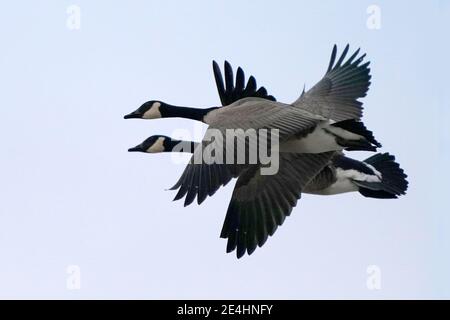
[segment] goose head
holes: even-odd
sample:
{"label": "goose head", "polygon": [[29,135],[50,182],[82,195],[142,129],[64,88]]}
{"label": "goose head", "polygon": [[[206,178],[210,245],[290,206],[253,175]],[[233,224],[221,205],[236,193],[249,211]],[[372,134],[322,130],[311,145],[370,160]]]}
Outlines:
{"label": "goose head", "polygon": [[159,153],[164,152],[179,152],[192,153],[198,143],[191,141],[185,141],[181,140],[173,139],[167,136],[161,135],[154,135],[151,136],[135,147],[128,149],[129,152]]}
{"label": "goose head", "polygon": [[168,142],[172,142],[172,139],[166,136],[162,135],[155,135],[151,136],[145,140],[140,144],[132,148],[128,149],[129,152],[135,152],[154,153],[158,153],[163,152],[170,151],[169,148]]}
{"label": "goose head", "polygon": [[124,116],[124,119],[138,118],[141,119],[153,119],[162,118],[163,116],[164,111],[163,110],[168,108],[170,106],[169,105],[161,101],[155,100],[150,100],[141,105],[138,109]]}

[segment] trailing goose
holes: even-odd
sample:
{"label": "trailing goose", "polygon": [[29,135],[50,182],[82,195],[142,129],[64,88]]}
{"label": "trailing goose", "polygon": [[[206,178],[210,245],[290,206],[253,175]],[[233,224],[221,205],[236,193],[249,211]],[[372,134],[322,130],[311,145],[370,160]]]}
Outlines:
{"label": "trailing goose", "polygon": [[[378,153],[370,157],[363,161],[356,160],[345,156],[341,153],[335,153],[331,159],[330,163],[321,170],[307,185],[302,191],[305,193],[319,195],[334,195],[349,192],[353,192],[358,191],[361,195],[371,198],[391,199],[405,194],[408,186],[407,176],[395,160],[395,156],[388,153]],[[162,135],[153,135],[145,140],[140,144],[128,150],[130,152],[158,153],[169,152],[183,152],[192,153],[194,149],[198,146],[198,142],[180,140]]]}
{"label": "trailing goose", "polygon": [[[282,224],[286,216],[288,216],[301,192],[319,195],[333,195],[348,192],[358,192],[365,197],[387,199],[404,195],[408,186],[405,173],[395,161],[395,157],[387,153],[379,153],[363,161],[354,160],[339,153],[335,153],[328,164],[314,177],[307,182],[301,181],[302,177],[296,174],[299,170],[297,160],[304,155],[290,154],[284,161],[277,175],[269,176],[258,175],[256,166],[251,167],[239,176],[230,201],[221,234],[221,238],[228,238],[227,252],[233,251],[237,246],[237,258],[242,257],[246,251],[250,254],[258,247],[264,244],[269,235],[273,235],[278,225]],[[191,153],[197,147],[198,143],[190,141],[183,141],[160,135],[155,135],[148,138],[136,147],[128,149],[132,152],[158,153],[163,152],[186,152]]]}
{"label": "trailing goose", "polygon": [[[314,177],[322,168],[336,151],[349,150],[363,150],[374,151],[381,146],[359,120],[362,114],[361,102],[356,99],[365,96],[370,84],[369,63],[361,64],[365,55],[358,57],[359,49],[344,62],[349,49],[348,44],[336,62],[337,49],[334,45],[328,69],[324,77],[307,92],[303,93],[293,104],[284,104],[267,97],[238,95],[240,99],[222,107],[202,109],[169,105],[161,101],[148,101],[138,109],[125,117],[146,119],[180,117],[202,121],[209,125],[207,132],[215,130],[221,133],[224,141],[228,129],[277,129],[280,142],[281,159],[285,153],[303,154],[299,161],[318,165],[309,167],[305,165],[299,174],[309,176],[310,171]],[[213,194],[219,187],[238,175],[248,167],[235,164],[207,163],[203,158],[202,150],[212,145],[214,150],[221,148],[224,155],[231,153],[235,154],[236,149],[229,150],[229,144],[225,142],[220,147],[216,140],[211,141],[205,138],[181,177],[175,187],[179,189],[176,199],[186,196],[185,205],[192,203],[195,199],[200,203],[209,195]],[[243,72],[237,71],[236,88],[243,87]],[[255,89],[249,79],[248,91],[254,91]],[[242,134],[235,137],[239,140],[246,140]],[[194,163],[194,159],[200,158],[201,163]],[[258,91],[261,95],[265,95],[265,90]],[[316,161],[319,156],[324,161]]]}

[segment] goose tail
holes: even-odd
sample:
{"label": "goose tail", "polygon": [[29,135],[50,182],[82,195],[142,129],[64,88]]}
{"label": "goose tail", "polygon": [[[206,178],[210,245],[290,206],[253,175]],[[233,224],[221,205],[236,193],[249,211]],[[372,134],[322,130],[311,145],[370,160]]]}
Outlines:
{"label": "goose tail", "polygon": [[397,198],[397,197],[405,194],[408,187],[407,175],[405,174],[403,170],[397,162],[395,162],[395,156],[388,153],[379,153],[363,161],[368,165],[371,166],[381,173],[381,182],[373,183],[358,183],[359,187],[359,191],[364,197],[379,198]]}
{"label": "goose tail", "polygon": [[350,119],[334,123],[332,126],[336,128],[342,129],[341,132],[336,132],[336,136],[338,144],[345,147],[345,151],[354,151],[358,150],[363,151],[376,151],[381,145],[375,138],[372,131],[368,130],[362,122],[354,119]]}

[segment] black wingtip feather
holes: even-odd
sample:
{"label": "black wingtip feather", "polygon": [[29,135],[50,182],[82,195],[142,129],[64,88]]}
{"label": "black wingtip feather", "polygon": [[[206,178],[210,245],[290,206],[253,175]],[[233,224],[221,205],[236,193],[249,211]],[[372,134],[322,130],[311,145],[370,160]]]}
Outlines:
{"label": "black wingtip feather", "polygon": [[347,55],[349,48],[349,44],[347,44],[342,53],[339,59],[335,65],[333,69],[335,69],[341,66],[341,65],[344,60],[346,55]]}
{"label": "black wingtip feather", "polygon": [[238,67],[236,75],[236,84],[235,82],[236,97],[234,98],[238,98],[241,93],[243,92],[245,84],[245,74],[242,68],[240,67]]}
{"label": "black wingtip feather", "polygon": [[213,60],[213,72],[218,92],[222,105],[225,105],[226,103],[226,99],[225,88],[221,71],[219,66],[216,61]]}
{"label": "black wingtip feather", "polygon": [[226,86],[225,90],[228,92],[233,92],[234,90],[234,83],[233,85],[234,77],[233,70],[229,62],[225,60],[224,64],[225,82],[225,86]]}
{"label": "black wingtip feather", "polygon": [[236,75],[236,79],[234,79],[232,65],[227,61],[224,62],[224,67],[225,79],[223,78],[218,65],[214,60],[213,63],[213,67],[214,75],[221,102],[223,106],[228,105],[243,98],[250,97],[257,97],[273,101],[277,100],[273,95],[268,95],[264,87],[258,89],[257,86],[256,80],[252,75],[248,80],[247,84],[245,84],[245,75],[242,68],[238,67]]}
{"label": "black wingtip feather", "polygon": [[352,62],[359,53],[360,52],[360,48],[358,48],[346,62],[344,65],[346,66],[352,63]]}
{"label": "black wingtip feather", "polygon": [[244,90],[248,93],[252,93],[255,92],[257,85],[256,79],[252,76],[250,76],[248,81],[247,83],[246,90]]}
{"label": "black wingtip feather", "polygon": [[327,69],[327,73],[331,71],[335,61],[337,53],[337,46],[336,43],[333,47],[332,53],[330,59],[329,65]]}
{"label": "black wingtip feather", "polygon": [[184,195],[187,193],[183,191],[185,190],[180,189],[174,198],[173,201],[177,201],[184,197]]}

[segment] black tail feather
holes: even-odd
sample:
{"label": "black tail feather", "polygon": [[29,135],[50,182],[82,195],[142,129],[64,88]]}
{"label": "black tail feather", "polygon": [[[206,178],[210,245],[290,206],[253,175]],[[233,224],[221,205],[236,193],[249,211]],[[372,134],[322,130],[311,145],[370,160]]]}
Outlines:
{"label": "black tail feather", "polygon": [[367,151],[376,151],[376,149],[382,146],[375,138],[372,132],[366,128],[363,122],[352,119],[334,123],[333,126],[343,129],[347,131],[358,135],[364,137],[364,139],[358,140],[344,140],[341,138],[342,145],[346,147],[345,150],[350,151],[360,150]]}
{"label": "black tail feather", "polygon": [[369,189],[369,188],[360,187],[360,193],[366,197],[381,198],[397,198],[397,196],[404,195],[408,187],[408,181],[406,180],[407,176],[396,161],[394,156],[387,153],[379,153],[363,161],[372,166],[382,174],[382,182],[377,184],[378,190]]}
{"label": "black tail feather", "polygon": [[366,197],[372,198],[383,199],[396,199],[398,196],[394,194],[387,192],[383,190],[372,190],[367,188],[359,187],[359,190],[360,194]]}

